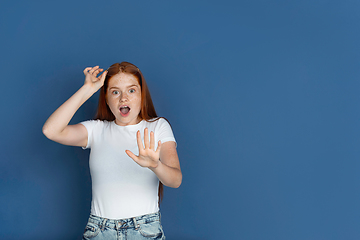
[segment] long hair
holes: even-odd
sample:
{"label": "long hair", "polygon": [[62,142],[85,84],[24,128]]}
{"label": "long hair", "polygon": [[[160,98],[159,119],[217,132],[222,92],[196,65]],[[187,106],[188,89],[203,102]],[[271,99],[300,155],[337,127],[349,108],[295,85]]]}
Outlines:
{"label": "long hair", "polygon": [[[106,102],[106,97],[109,80],[115,75],[121,73],[125,73],[130,74],[136,77],[141,88],[141,109],[139,115],[140,119],[153,122],[159,118],[155,110],[148,87],[141,71],[134,65],[128,62],[122,62],[120,63],[116,63],[112,65],[108,68],[108,72],[105,79],[104,84],[100,90],[99,100],[98,105],[97,112],[94,119],[111,121],[115,120],[115,116],[114,116]],[[159,180],[159,190],[158,188],[159,205],[163,197],[163,185]]]}

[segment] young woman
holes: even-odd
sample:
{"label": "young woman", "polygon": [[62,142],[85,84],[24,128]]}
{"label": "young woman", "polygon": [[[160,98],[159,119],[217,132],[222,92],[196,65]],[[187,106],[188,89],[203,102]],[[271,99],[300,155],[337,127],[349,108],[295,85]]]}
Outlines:
{"label": "young woman", "polygon": [[[91,214],[82,239],[135,239],[165,239],[160,221],[159,204],[162,194],[162,184],[175,188],[180,186],[182,178],[175,140],[169,123],[163,118],[158,117],[154,108],[149,91],[141,71],[133,64],[126,62],[113,64],[106,72],[98,66],[85,68],[85,84],[52,114],[43,126],[43,132],[48,138],[61,144],[91,148],[89,163],[92,181],[92,193]],[[68,125],[71,119],[80,106],[100,89],[100,93],[97,114],[95,119],[72,125]]]}

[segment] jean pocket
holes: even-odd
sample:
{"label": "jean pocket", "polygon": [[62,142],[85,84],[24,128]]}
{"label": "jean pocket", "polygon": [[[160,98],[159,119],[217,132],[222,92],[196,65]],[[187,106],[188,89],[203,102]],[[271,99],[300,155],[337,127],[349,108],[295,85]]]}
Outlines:
{"label": "jean pocket", "polygon": [[163,239],[163,232],[162,227],[159,221],[156,221],[147,223],[143,224],[140,224],[139,231],[142,236],[147,238],[154,239]]}
{"label": "jean pocket", "polygon": [[100,230],[99,226],[93,223],[90,223],[90,222],[86,225],[85,230],[83,235],[83,239],[91,239],[95,237],[99,234]]}

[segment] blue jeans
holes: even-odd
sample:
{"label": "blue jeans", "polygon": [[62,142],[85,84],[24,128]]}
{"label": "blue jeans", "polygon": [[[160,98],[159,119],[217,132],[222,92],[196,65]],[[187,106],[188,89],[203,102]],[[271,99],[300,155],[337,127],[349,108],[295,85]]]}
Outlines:
{"label": "blue jeans", "polygon": [[155,213],[132,218],[126,219],[113,220],[91,215],[90,216],[83,235],[83,240],[141,240],[152,239],[165,240],[165,237],[162,228],[160,220],[160,213],[159,212]]}

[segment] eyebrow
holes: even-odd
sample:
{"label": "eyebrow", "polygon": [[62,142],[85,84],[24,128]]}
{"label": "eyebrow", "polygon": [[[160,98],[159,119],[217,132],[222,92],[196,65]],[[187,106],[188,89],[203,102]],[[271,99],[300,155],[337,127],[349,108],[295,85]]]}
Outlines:
{"label": "eyebrow", "polygon": [[[136,87],[140,87],[138,85],[134,84],[132,85],[126,86],[126,88]],[[114,86],[112,87],[108,88],[110,89],[120,89],[118,87]]]}
{"label": "eyebrow", "polygon": [[128,88],[133,87],[138,87],[138,85],[134,84],[129,86],[128,87]]}

